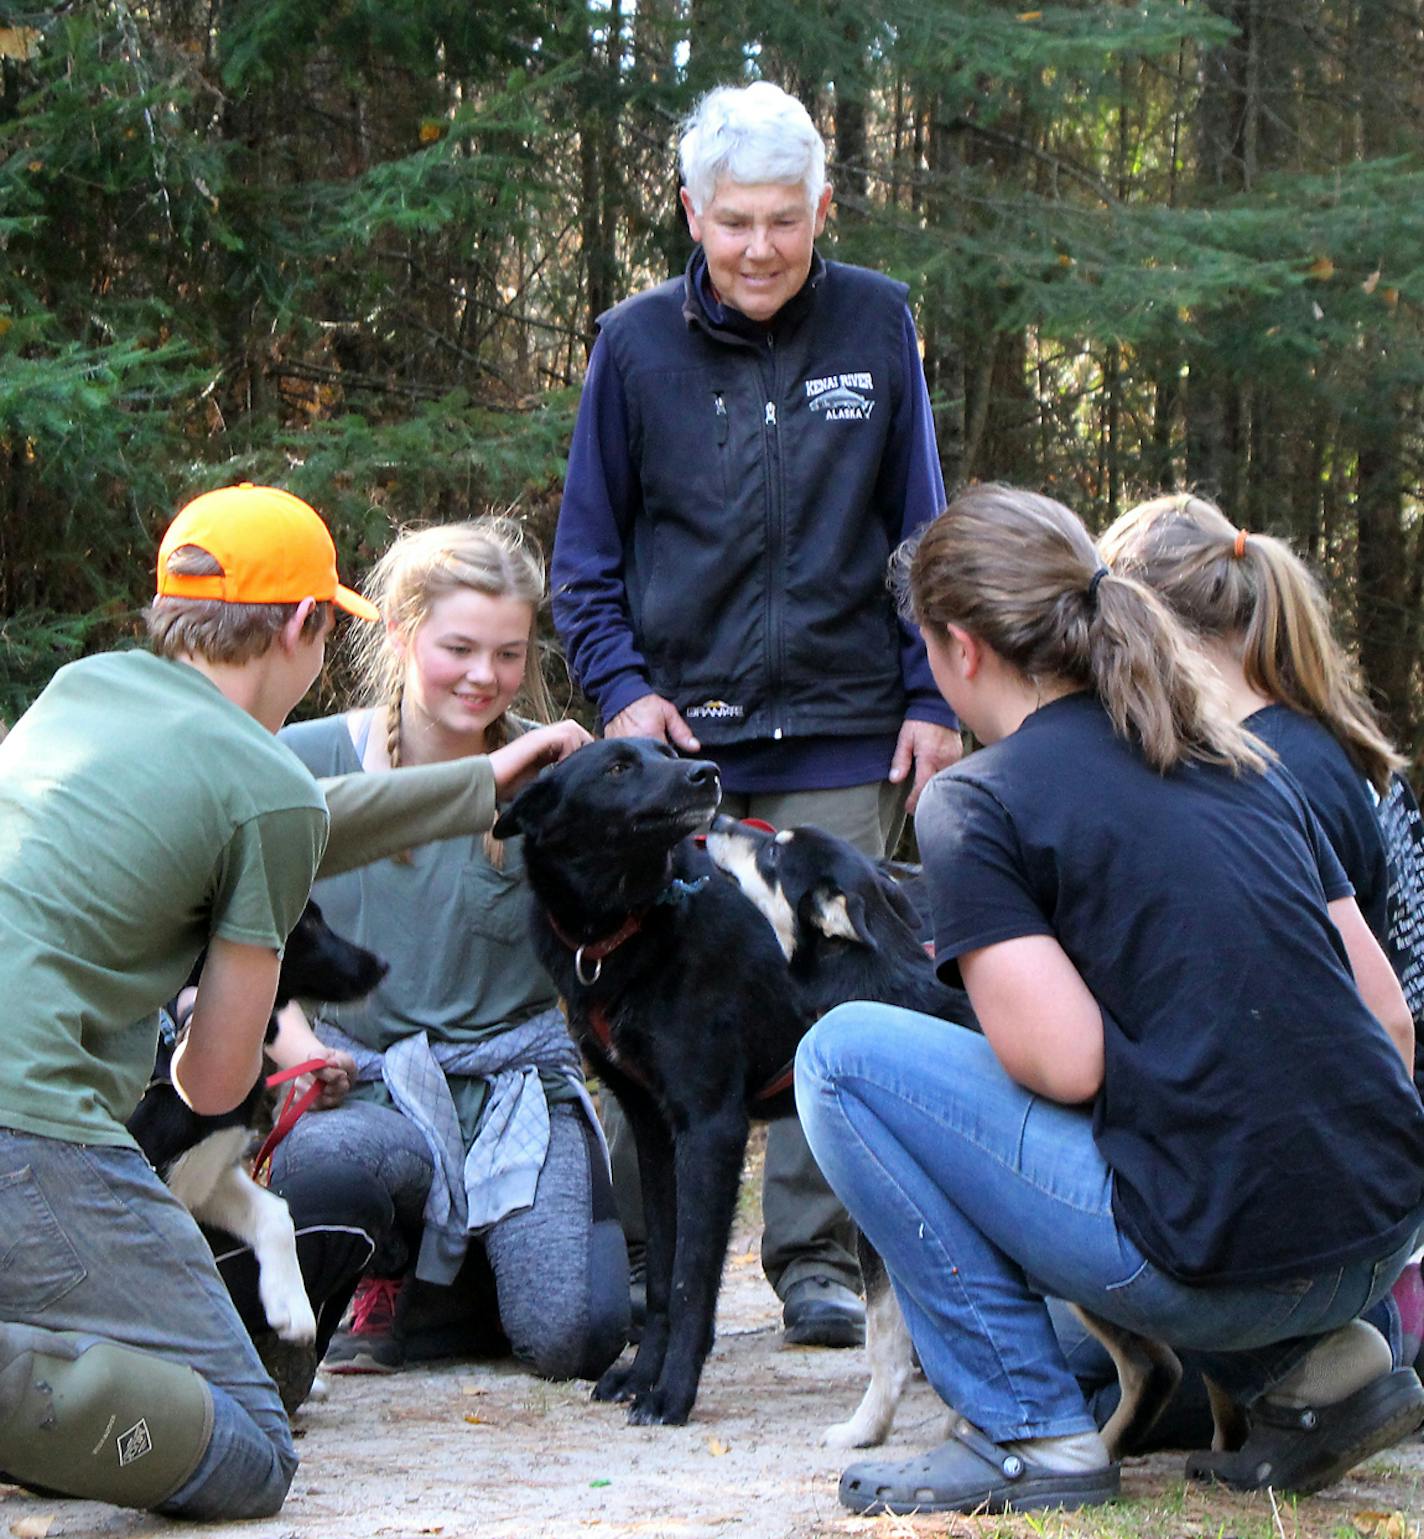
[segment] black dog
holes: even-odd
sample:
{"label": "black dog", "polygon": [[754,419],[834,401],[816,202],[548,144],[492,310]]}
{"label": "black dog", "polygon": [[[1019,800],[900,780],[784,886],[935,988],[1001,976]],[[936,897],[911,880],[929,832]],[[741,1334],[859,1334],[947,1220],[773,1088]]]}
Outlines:
{"label": "black dog", "polygon": [[[815,1017],[848,1000],[869,1000],[903,1007],[978,1029],[966,993],[941,983],[923,941],[925,925],[921,914],[884,864],[871,861],[848,843],[811,826],[773,833],[718,816],[706,841],[714,861],[736,880],[773,926],[804,999]],[[867,1348],[872,1378],[853,1417],[826,1430],[826,1442],[854,1448],[879,1443],[887,1436],[912,1369],[912,1347],[880,1256],[862,1237],[858,1251],[867,1297]],[[1072,1306],[1081,1321],[1113,1356],[1121,1386],[1120,1404],[1102,1434],[1113,1459],[1139,1445],[1175,1391],[1182,1371],[1172,1350]],[[1227,1402],[1213,1391],[1218,1447],[1238,1444],[1245,1430]]]}
{"label": "black dog", "polygon": [[631,1400],[630,1422],[680,1424],[688,1418],[714,1331],[714,1311],[751,1117],[786,1115],[792,1110],[790,1063],[812,1018],[789,983],[785,959],[759,911],[686,835],[707,823],[721,797],[717,769],[647,739],[594,742],[545,772],[519,795],[495,825],[496,837],[524,834],[524,859],[535,902],[533,928],[537,949],[565,999],[573,1032],[626,1114],[637,1147],[647,1221],[647,1319],[635,1359],[608,1369],[593,1390],[596,1400]]}
{"label": "black dog", "polygon": [[[192,1111],[171,1083],[171,1062],[179,1038],[167,1035],[160,1040],[152,1079],[127,1126],[150,1163],[197,1220],[229,1232],[251,1246],[259,1264],[260,1293],[269,1325],[286,1340],[314,1340],[316,1323],[300,1277],[292,1223],[284,1200],[252,1181],[242,1161],[272,1108],[261,1078],[239,1105],[228,1113],[208,1117]],[[386,964],[370,952],[336,935],[325,923],[317,905],[309,900],[284,949],[275,1008],[279,1009],[294,997],[343,1002],[363,997],[386,975]],[[275,1016],[268,1024],[266,1039],[270,1044],[276,1034]]]}

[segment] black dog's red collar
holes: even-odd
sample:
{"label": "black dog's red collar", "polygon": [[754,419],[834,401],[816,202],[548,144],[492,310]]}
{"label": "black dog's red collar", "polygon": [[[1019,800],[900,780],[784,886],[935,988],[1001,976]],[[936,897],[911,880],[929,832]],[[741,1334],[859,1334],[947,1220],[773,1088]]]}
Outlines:
{"label": "black dog's red collar", "polygon": [[[599,940],[580,942],[567,934],[546,910],[546,918],[556,937],[570,950],[574,952],[576,977],[586,987],[598,981],[603,959],[639,932],[649,909],[645,907],[630,913],[619,928]],[[704,888],[708,879],[704,876],[689,880],[673,878],[653,904],[671,904],[680,902]],[[584,976],[584,958],[594,962],[592,975]]]}
{"label": "black dog's red collar", "polygon": [[[578,981],[588,987],[600,978],[602,960],[637,933],[641,929],[646,909],[629,914],[621,926],[610,934],[596,941],[580,942],[568,935],[550,915],[546,915],[551,928],[559,940],[574,953],[575,970]],[[585,977],[584,964],[585,957],[594,963],[592,974]]]}

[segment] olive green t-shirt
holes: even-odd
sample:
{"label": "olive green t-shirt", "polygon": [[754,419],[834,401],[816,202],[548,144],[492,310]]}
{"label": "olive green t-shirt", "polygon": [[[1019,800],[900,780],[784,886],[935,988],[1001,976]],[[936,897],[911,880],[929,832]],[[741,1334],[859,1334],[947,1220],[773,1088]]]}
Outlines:
{"label": "olive green t-shirt", "polygon": [[[497,869],[485,855],[483,834],[473,833],[414,846],[405,859],[376,861],[342,875],[320,880],[313,891],[327,921],[337,932],[377,952],[390,965],[386,977],[367,998],[354,1004],[325,1006],[320,1013],[366,1046],[382,1052],[401,1038],[424,1031],[435,1041],[474,1041],[504,1030],[556,1005],[558,993],[534,952],[520,838],[504,841],[504,865]],[[355,775],[362,767],[344,715],[285,726],[280,737],[318,777]],[[467,1137],[478,1115],[484,1092],[483,1081],[461,1081],[451,1086]],[[359,1094],[385,1102],[384,1086],[361,1086]],[[404,770],[369,776],[373,781],[390,780],[420,772]],[[562,1080],[548,1081],[555,1100],[569,1095]]]}
{"label": "olive green t-shirt", "polygon": [[0,748],[0,1126],[86,1144],[131,1144],[123,1125],[143,1092],[154,1062],[157,1008],[180,988],[210,936],[280,950],[302,909],[325,842],[328,814],[313,777],[277,739],[193,667],[135,651],[94,656],[62,668]]}

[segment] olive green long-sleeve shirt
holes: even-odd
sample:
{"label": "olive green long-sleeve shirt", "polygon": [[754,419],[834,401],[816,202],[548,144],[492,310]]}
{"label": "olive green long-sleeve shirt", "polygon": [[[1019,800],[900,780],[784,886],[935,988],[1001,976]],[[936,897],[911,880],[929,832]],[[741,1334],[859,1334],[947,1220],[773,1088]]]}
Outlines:
{"label": "olive green long-sleeve shirt", "polygon": [[433,765],[402,768],[385,774],[354,773],[317,780],[331,816],[327,845],[317,872],[318,879],[334,876],[423,843],[486,831],[496,818],[495,779],[488,758],[480,756]]}

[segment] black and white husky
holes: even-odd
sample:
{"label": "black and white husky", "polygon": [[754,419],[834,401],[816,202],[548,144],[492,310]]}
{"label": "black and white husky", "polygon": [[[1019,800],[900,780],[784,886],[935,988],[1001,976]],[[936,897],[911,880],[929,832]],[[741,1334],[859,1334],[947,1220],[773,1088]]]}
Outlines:
{"label": "black and white husky", "polygon": [[[895,1005],[978,1029],[967,995],[940,982],[924,944],[926,923],[888,864],[874,862],[844,841],[812,826],[774,832],[718,815],[706,839],[708,854],[733,878],[773,926],[809,1013],[816,1017],[846,1000],[866,1000]],[[913,1369],[912,1344],[881,1257],[862,1237],[859,1255],[867,1303],[867,1351],[871,1379],[853,1416],[826,1429],[823,1441],[837,1447],[867,1447],[885,1441]],[[1079,1319],[1112,1355],[1121,1385],[1120,1404],[1102,1434],[1113,1458],[1139,1444],[1175,1392],[1182,1370],[1171,1348],[1122,1329],[1072,1305]],[[1213,1391],[1219,1448],[1238,1443],[1244,1432],[1228,1404]]]}
{"label": "black and white husky", "polygon": [[[198,1115],[185,1103],[172,1084],[171,1063],[181,1033],[167,1029],[160,1040],[151,1082],[127,1125],[151,1165],[198,1222],[225,1231],[251,1247],[258,1264],[260,1297],[269,1326],[279,1337],[292,1341],[314,1341],[317,1325],[300,1273],[292,1221],[285,1200],[253,1180],[246,1160],[271,1122],[272,1100],[261,1078],[233,1111],[217,1116]],[[341,1002],[359,998],[374,988],[386,972],[386,965],[372,953],[338,936],[325,923],[317,905],[309,901],[287,941],[281,966],[276,1009],[299,997]],[[275,1018],[269,1023],[266,1040],[271,1043],[276,1031]]]}

